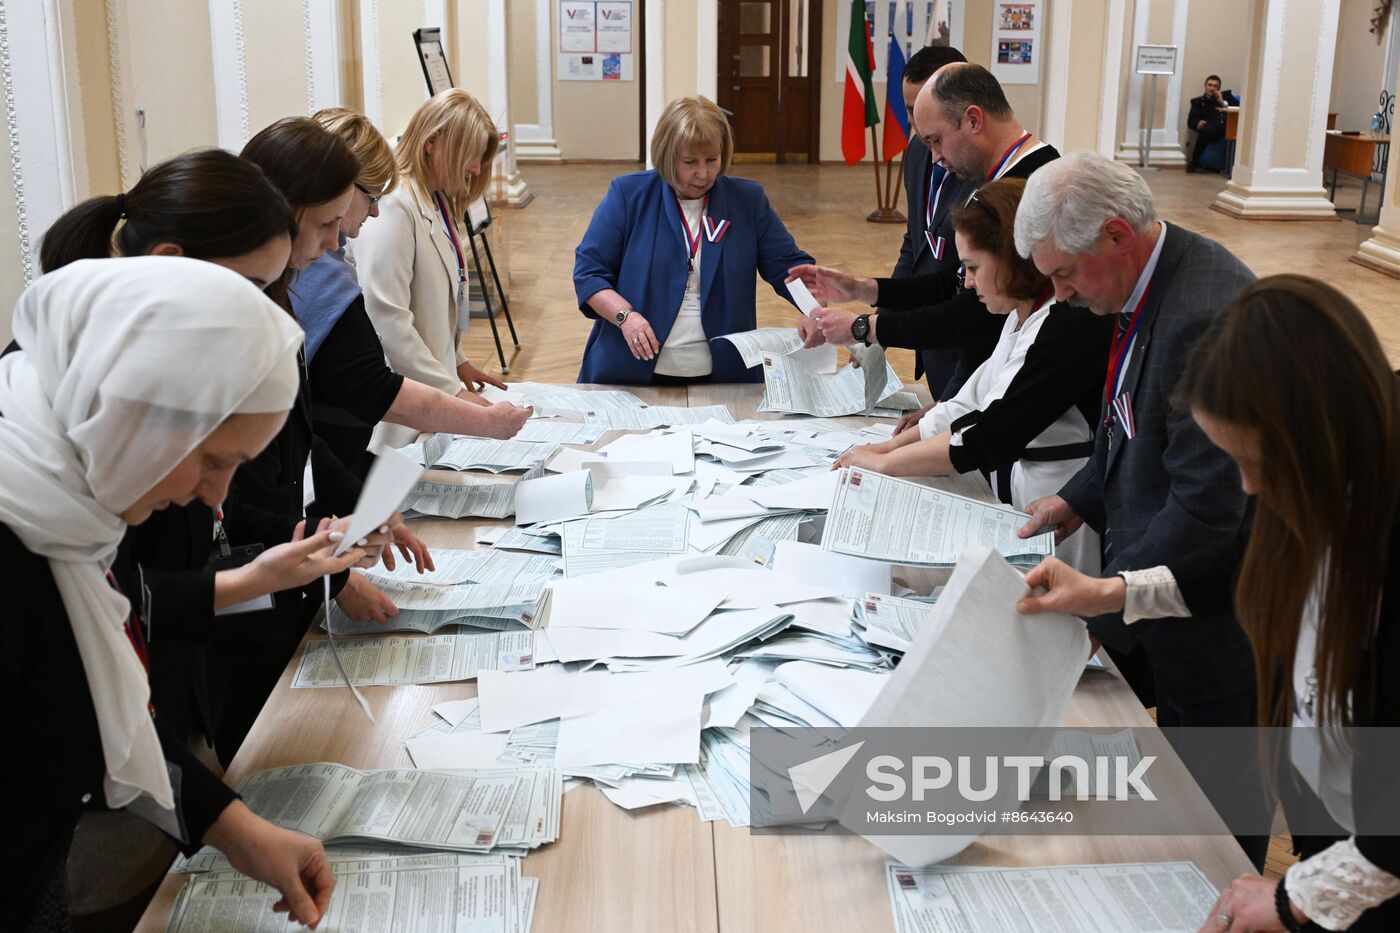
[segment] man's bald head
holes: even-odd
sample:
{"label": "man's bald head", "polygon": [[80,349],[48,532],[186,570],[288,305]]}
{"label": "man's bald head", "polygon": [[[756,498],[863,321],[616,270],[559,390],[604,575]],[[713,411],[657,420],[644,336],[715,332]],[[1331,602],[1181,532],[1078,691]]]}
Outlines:
{"label": "man's bald head", "polygon": [[943,161],[958,177],[971,178],[985,173],[996,156],[991,150],[1015,121],[1015,115],[998,81],[987,69],[973,63],[951,63],[940,68],[918,93],[914,109],[914,124],[934,159]]}

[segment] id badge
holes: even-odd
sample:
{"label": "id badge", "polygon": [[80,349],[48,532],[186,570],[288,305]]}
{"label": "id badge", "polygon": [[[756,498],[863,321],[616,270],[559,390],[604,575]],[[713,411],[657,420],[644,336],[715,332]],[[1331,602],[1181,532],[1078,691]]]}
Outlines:
{"label": "id badge", "polygon": [[[232,548],[228,556],[213,555],[205,568],[215,572],[236,569],[252,562],[266,549],[260,543]],[[222,616],[240,614],[265,610],[273,608],[273,598],[270,593],[217,610],[215,616]]]}
{"label": "id badge", "polygon": [[470,325],[470,310],[467,284],[465,280],[459,280],[456,298],[457,320],[457,333],[462,334],[468,332]]}

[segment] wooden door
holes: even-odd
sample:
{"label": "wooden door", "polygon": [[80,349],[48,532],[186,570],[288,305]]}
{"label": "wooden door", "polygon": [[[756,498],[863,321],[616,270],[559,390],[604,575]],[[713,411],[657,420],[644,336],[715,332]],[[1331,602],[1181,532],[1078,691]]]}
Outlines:
{"label": "wooden door", "polygon": [[753,161],[802,162],[817,160],[820,82],[818,76],[821,42],[821,0],[720,0],[718,40],[718,104],[729,112],[735,138],[735,151]]}

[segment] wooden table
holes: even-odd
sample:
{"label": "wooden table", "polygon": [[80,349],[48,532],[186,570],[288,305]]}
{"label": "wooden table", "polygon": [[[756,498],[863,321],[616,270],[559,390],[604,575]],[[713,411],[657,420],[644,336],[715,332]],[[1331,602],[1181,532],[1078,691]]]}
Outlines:
{"label": "wooden table", "polygon": [[[703,824],[692,807],[661,806],[633,812],[615,807],[590,786],[565,794],[559,840],[524,859],[523,873],[541,879],[533,929],[537,931],[671,931],[876,930],[893,928],[883,870],[886,855],[858,838],[833,836],[759,836],[721,821]],[[256,771],[292,764],[332,760],[357,768],[412,767],[403,740],[431,724],[435,703],[476,696],[476,683],[361,688],[378,721],[369,724],[346,689],[289,689],[304,644],[288,667],[228,772],[230,784]],[[1193,860],[1217,887],[1252,868],[1231,836],[1212,837],[989,837],[958,856],[956,863],[1005,866],[1130,861]],[[1148,727],[1153,723],[1124,682],[1115,675],[1092,675],[1081,680],[1066,718],[1066,725]],[[761,385],[715,385],[688,388],[626,388],[651,404],[686,405],[727,404],[736,419],[773,417],[753,412],[761,397]],[[474,547],[475,528],[506,523],[486,520],[420,520],[414,526],[429,544],[444,547]],[[170,876],[164,881],[137,929],[147,933],[163,930],[184,877]],[[990,490],[978,474],[936,481],[939,487],[991,501]],[[906,386],[927,401],[924,387]],[[933,579],[931,571],[913,571],[921,579]]]}
{"label": "wooden table", "polygon": [[1379,149],[1385,146],[1385,151],[1381,155],[1382,176],[1380,187],[1383,200],[1384,182],[1388,159],[1389,136],[1375,133],[1346,134],[1338,131],[1330,130],[1326,133],[1323,161],[1324,171],[1331,169],[1330,199],[1335,203],[1338,173],[1343,173],[1363,178],[1363,189],[1360,203],[1356,211],[1356,223],[1378,223],[1380,204],[1374,216],[1365,215],[1366,201]]}

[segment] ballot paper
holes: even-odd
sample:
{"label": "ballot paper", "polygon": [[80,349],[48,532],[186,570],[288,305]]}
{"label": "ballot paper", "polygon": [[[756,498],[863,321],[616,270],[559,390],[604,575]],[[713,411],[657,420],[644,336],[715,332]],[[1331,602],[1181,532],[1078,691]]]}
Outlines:
{"label": "ballot paper", "polygon": [[676,479],[666,464],[654,462],[646,463],[589,463],[585,469],[592,477],[594,492],[592,506],[594,512],[623,510],[630,511],[670,496],[683,494],[689,491],[694,482],[688,477]]}
{"label": "ballot paper", "polygon": [[332,603],[321,626],[335,632],[338,637],[369,635],[382,635],[397,632],[416,632],[434,634],[448,627],[487,629],[495,631],[519,630],[525,626],[520,617],[533,609],[533,602],[516,605],[485,608],[474,610],[400,609],[397,615],[381,623],[371,618],[357,621],[350,620],[336,603]]}
{"label": "ballot paper", "polygon": [[689,517],[688,509],[682,504],[668,502],[614,518],[592,518],[564,523],[563,531],[564,576],[573,578],[685,552]]}
{"label": "ballot paper", "polygon": [[764,371],[765,393],[758,410],[767,412],[804,413],[825,417],[863,414],[876,407],[866,403],[866,386],[868,379],[875,379],[882,393],[876,401],[887,407],[907,404],[910,399],[895,398],[903,384],[887,361],[871,377],[863,368],[849,365],[832,374],[827,374],[792,355],[765,353],[760,361]]}
{"label": "ballot paper", "polygon": [[581,673],[560,717],[556,766],[563,768],[610,764],[691,763],[698,762],[703,698],[734,683],[721,662],[713,661],[669,671],[617,674],[595,671]]}
{"label": "ballot paper", "polygon": [[[416,638],[389,636],[338,640],[337,647],[346,676],[357,686],[425,684],[472,680],[482,670],[528,671],[534,667],[534,633],[528,630],[482,634],[448,634]],[[328,641],[310,640],[290,684],[293,688],[334,687],[343,683],[330,651]]]}
{"label": "ballot paper", "polygon": [[802,348],[803,342],[796,328],[768,327],[722,335],[713,339],[728,341],[737,349],[745,366],[750,367],[760,365],[765,354],[783,355]]}
{"label": "ballot paper", "polygon": [[246,777],[236,788],[250,810],[273,823],[327,841],[381,841],[448,851],[487,852],[496,847],[533,848],[557,838],[559,803],[562,787],[554,769],[525,767],[444,773],[406,769],[360,771],[333,763],[314,763],[273,769]]}
{"label": "ballot paper", "polygon": [[746,736],[736,729],[707,729],[702,732],[699,760],[696,764],[683,766],[684,773],[691,783],[700,817],[704,821],[724,819],[737,829],[750,825],[750,755]]}
{"label": "ballot paper", "polygon": [[401,510],[405,515],[450,518],[454,519],[472,517],[499,519],[513,515],[515,508],[516,484],[512,482],[486,483],[448,483],[429,481],[420,481],[414,485],[401,505]]}
{"label": "ballot paper", "polygon": [[[859,725],[863,727],[1058,727],[1089,653],[1089,641],[1082,621],[1064,614],[1048,613],[1030,617],[1017,613],[1016,602],[1029,592],[1023,576],[995,551],[977,544],[964,553],[926,623]],[[911,865],[927,865],[950,857],[975,841],[977,835],[866,836],[867,840],[898,860]],[[863,801],[850,797],[843,822],[863,821]],[[1016,806],[1013,787],[1009,799],[993,798],[987,807]]]}
{"label": "ballot paper", "polygon": [[515,527],[497,527],[495,528],[477,528],[475,536],[477,543],[490,545],[497,550],[509,550],[534,552],[542,554],[562,555],[562,544],[559,534],[537,534]]}
{"label": "ballot paper", "polygon": [[888,671],[871,671],[853,668],[843,668],[802,660],[781,663],[773,672],[772,679],[843,727],[854,727],[868,711],[891,676]]}
{"label": "ballot paper", "polygon": [[[376,857],[339,857],[332,849],[326,852],[336,877],[336,890],[320,923],[323,929],[356,933],[410,929],[418,933],[453,933],[466,929],[504,933],[526,933],[533,908],[534,887],[523,884],[518,859],[500,855],[478,855],[458,853],[405,854]],[[231,870],[210,872],[191,879],[180,891],[167,926],[168,933],[206,933],[217,929],[272,933],[288,929],[287,916],[272,909],[283,898],[279,890]]]}
{"label": "ballot paper", "polygon": [[655,431],[640,435],[632,434],[621,436],[599,450],[606,455],[609,461],[647,462],[670,462],[673,474],[686,474],[694,471],[694,442],[692,433],[682,430],[671,432]]}
{"label": "ballot paper", "polygon": [[800,278],[787,282],[787,289],[797,307],[805,316],[809,316],[814,311],[820,309],[821,305],[813,295],[804,282]]}
{"label": "ballot paper", "polygon": [[1027,570],[1054,553],[1053,532],[1048,530],[1025,540],[1015,534],[1030,517],[1002,504],[990,504],[859,468],[845,468],[839,472],[836,491],[827,519],[821,544],[824,550],[909,566],[952,567],[970,546],[983,545],[997,549],[1008,561]]}
{"label": "ballot paper", "polygon": [[586,424],[610,430],[654,429],[659,427],[688,425],[713,420],[732,423],[733,417],[725,405],[710,405],[693,407],[675,406],[652,406],[636,409],[608,409],[588,410],[584,412]]}
{"label": "ballot paper", "polygon": [[553,422],[531,418],[511,440],[526,442],[587,445],[597,442],[606,430],[599,426],[566,422]]}
{"label": "ballot paper", "polygon": [[477,681],[482,731],[499,732],[559,718],[574,688],[578,673],[556,665],[525,672],[483,672]]}
{"label": "ballot paper", "polygon": [[517,489],[515,524],[520,525],[552,522],[588,514],[593,500],[593,477],[587,470],[576,470],[522,481]]}
{"label": "ballot paper", "polygon": [[500,440],[466,437],[457,437],[435,458],[429,452],[429,466],[436,469],[467,470],[483,470],[494,473],[529,470],[537,464],[549,460],[559,450],[559,443],[536,443],[513,440]]}
{"label": "ballot paper", "polygon": [[485,733],[478,731],[455,731],[440,735],[423,735],[410,738],[404,743],[416,768],[427,770],[487,769],[509,766],[500,759],[506,749],[508,735],[499,733]]}
{"label": "ballot paper", "polygon": [[924,869],[887,862],[886,875],[896,933],[921,933],[932,930],[957,930],[969,933],[1000,933],[1044,928],[1046,917],[1054,917],[1053,928],[1061,933],[1195,933],[1206,920],[1218,894],[1195,863],[1181,861],[1008,868],[941,865]]}
{"label": "ballot paper", "polygon": [[562,385],[556,385],[528,382],[518,382],[510,385],[506,391],[488,385],[481,394],[487,400],[493,402],[505,401],[520,405],[529,405],[535,407],[537,415],[546,415],[559,411],[579,413],[594,410],[642,408],[645,404],[636,395],[620,390],[591,390]]}
{"label": "ballot paper", "polygon": [[724,601],[724,592],[683,586],[659,586],[644,577],[633,579],[611,575],[594,576],[562,580],[551,584],[542,597],[533,624],[536,629],[588,628],[652,632],[680,636],[694,628]]}
{"label": "ballot paper", "polygon": [[350,518],[342,540],[335,553],[340,555],[355,546],[357,542],[382,527],[399,508],[400,504],[422,473],[421,466],[396,451],[385,449],[377,454],[363,485],[353,514]]}
{"label": "ballot paper", "polygon": [[915,637],[929,616],[933,605],[932,601],[892,596],[887,594],[872,592],[855,601],[855,621],[863,639],[870,645],[901,652],[909,650]]}
{"label": "ballot paper", "polygon": [[555,575],[560,563],[557,558],[512,553],[498,550],[472,550],[434,549],[432,553],[436,569],[419,574],[411,562],[399,560],[394,570],[387,570],[381,564],[355,571],[369,577],[377,584],[390,587],[423,584],[439,586],[453,586],[468,583],[491,584],[505,584],[523,580],[547,578]]}
{"label": "ballot paper", "polygon": [[816,545],[794,541],[782,541],[777,543],[772,564],[774,570],[793,579],[824,586],[834,593],[851,597],[869,592],[888,593],[892,590],[892,569],[890,565],[826,551]]}

